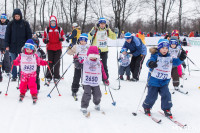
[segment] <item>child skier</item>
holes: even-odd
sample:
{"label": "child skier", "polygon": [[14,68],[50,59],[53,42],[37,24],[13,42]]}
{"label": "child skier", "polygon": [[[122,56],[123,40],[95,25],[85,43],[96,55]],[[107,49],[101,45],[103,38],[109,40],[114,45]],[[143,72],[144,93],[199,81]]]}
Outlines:
{"label": "child skier", "polygon": [[21,69],[20,79],[21,79],[19,88],[20,90],[20,101],[22,101],[25,96],[25,94],[27,90],[27,85],[29,89],[33,99],[33,103],[35,103],[37,100],[37,89],[36,78],[36,74],[37,64],[38,66],[43,65],[43,66],[47,65],[47,62],[42,60],[35,54],[36,50],[34,46],[34,43],[32,39],[28,39],[25,45],[22,49],[22,53],[13,61],[13,65],[18,66],[20,65]]}
{"label": "child skier", "polygon": [[97,46],[90,46],[87,53],[87,58],[84,60],[83,65],[83,79],[82,83],[83,85],[84,93],[82,97],[81,104],[81,111],[82,111],[84,115],[88,114],[87,109],[88,108],[91,97],[92,94],[93,96],[93,101],[95,105],[95,109],[99,111],[100,111],[100,104],[101,98],[100,83],[102,80],[102,76],[105,85],[109,85],[109,82],[106,75],[102,62],[100,61],[100,57],[99,52]]}
{"label": "child skier", "polygon": [[151,72],[149,73],[148,82],[148,93],[145,100],[143,104],[143,106],[145,113],[146,114],[150,116],[151,115],[150,110],[154,104],[158,96],[158,92],[161,96],[161,107],[164,112],[166,117],[168,117],[173,118],[170,110],[172,106],[171,95],[169,91],[168,85],[170,81],[171,75],[172,65],[176,66],[180,65],[185,58],[186,58],[186,54],[185,51],[182,51],[179,58],[172,58],[168,52],[169,48],[169,41],[166,39],[160,39],[158,42],[158,48],[150,48],[151,56],[149,60],[147,62],[147,67],[149,67]]}
{"label": "child skier", "polygon": [[122,48],[120,56],[118,60],[120,62],[119,73],[120,77],[118,77],[122,80],[124,80],[123,76],[126,71],[127,79],[128,80],[130,80],[130,56],[127,52],[127,49],[126,48]]}
{"label": "child skier", "polygon": [[[172,58],[178,58],[180,56],[181,48],[182,47],[180,47],[178,42],[179,42],[177,37],[176,36],[172,36],[169,41],[170,45],[169,50],[169,54],[170,54]],[[172,74],[171,72],[173,83],[173,85],[175,90],[179,90],[179,76],[177,66],[173,66],[172,69]],[[181,66],[180,64],[179,66]]]}
{"label": "child skier", "polygon": [[71,49],[69,49],[67,53],[70,55],[74,55],[75,53],[74,60],[75,68],[74,72],[74,76],[71,88],[72,92],[72,95],[75,99],[77,96],[77,94],[76,94],[78,91],[80,84],[79,84],[81,76],[82,70],[82,66],[83,60],[87,57],[87,53],[89,46],[87,45],[88,35],[86,33],[82,33],[80,37],[79,38],[79,44],[74,45]]}
{"label": "child skier", "polygon": [[[32,40],[34,41],[34,45],[36,49],[36,53],[38,56],[39,57],[44,60],[45,58],[46,60],[46,55],[44,51],[40,48],[39,44],[39,40],[37,36],[35,35],[34,34]],[[37,71],[36,69],[37,77],[36,76],[37,90],[39,94],[40,86],[40,80],[39,76],[40,72],[40,66],[37,66]]]}

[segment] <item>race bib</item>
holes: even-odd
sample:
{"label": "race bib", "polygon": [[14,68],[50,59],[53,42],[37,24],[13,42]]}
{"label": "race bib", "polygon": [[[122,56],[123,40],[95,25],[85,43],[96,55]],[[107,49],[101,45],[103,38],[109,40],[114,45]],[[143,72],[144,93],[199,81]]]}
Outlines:
{"label": "race bib", "polygon": [[154,69],[151,76],[155,78],[164,80],[169,79],[171,78],[172,62],[172,57],[158,57],[157,61],[158,59],[157,65],[159,65],[155,68]]}
{"label": "race bib", "polygon": [[87,57],[87,53],[88,49],[86,45],[77,45],[76,50],[76,54],[78,54],[78,56],[79,62],[80,62],[86,58]]}
{"label": "race bib", "polygon": [[97,46],[100,48],[106,48],[107,46],[107,31],[105,30],[103,31],[97,31]]}
{"label": "race bib", "polygon": [[85,60],[83,66],[83,85],[97,86],[101,84],[100,83],[102,80],[102,78],[101,65],[99,61],[97,62],[96,62]]}
{"label": "race bib", "polygon": [[169,51],[171,57],[173,58],[177,58],[179,54],[179,50],[180,51],[178,48],[172,49],[174,48],[170,48]]}
{"label": "race bib", "polygon": [[37,67],[36,56],[32,55],[27,55],[22,53],[21,56],[21,71],[23,71],[25,73],[31,73],[36,71]]}
{"label": "race bib", "polygon": [[130,60],[128,56],[126,54],[125,56],[123,55],[119,56],[121,57],[120,65],[125,67],[129,65],[130,64]]}

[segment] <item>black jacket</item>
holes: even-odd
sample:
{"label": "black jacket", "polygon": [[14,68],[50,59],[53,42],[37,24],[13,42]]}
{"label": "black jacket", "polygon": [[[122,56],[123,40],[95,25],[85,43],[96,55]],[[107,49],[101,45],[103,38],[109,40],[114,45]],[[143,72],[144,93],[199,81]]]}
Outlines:
{"label": "black jacket", "polygon": [[[32,32],[30,28],[30,26],[28,22],[22,19],[22,14],[20,10],[21,9],[15,9],[13,13],[13,19],[12,21],[8,23],[5,36],[5,47],[9,47],[11,53],[21,53],[21,49],[24,45],[27,40],[32,38]],[[20,15],[20,20],[18,20],[18,21],[14,19],[15,14],[16,15]]]}
{"label": "black jacket", "polygon": [[75,28],[72,32],[71,36],[69,37],[68,38],[68,39],[72,39],[72,44],[76,44],[77,42],[77,38],[74,37],[77,35],[77,30]]}

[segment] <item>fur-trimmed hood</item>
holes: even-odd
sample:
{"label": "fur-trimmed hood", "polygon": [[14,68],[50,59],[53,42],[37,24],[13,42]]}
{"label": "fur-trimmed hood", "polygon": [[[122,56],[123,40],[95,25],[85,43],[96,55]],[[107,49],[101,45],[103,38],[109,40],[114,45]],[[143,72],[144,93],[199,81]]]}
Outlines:
{"label": "fur-trimmed hood", "polygon": [[152,54],[156,54],[154,53],[159,52],[157,47],[151,47],[150,49],[149,47],[149,52]]}
{"label": "fur-trimmed hood", "polygon": [[[25,54],[25,50],[24,45],[21,49],[21,52]],[[35,47],[32,54],[35,54],[36,53],[36,49]]]}

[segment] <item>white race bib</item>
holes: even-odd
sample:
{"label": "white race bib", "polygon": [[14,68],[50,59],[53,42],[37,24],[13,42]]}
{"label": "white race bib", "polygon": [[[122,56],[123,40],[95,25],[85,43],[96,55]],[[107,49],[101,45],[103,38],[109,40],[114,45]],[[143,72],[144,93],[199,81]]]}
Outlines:
{"label": "white race bib", "polygon": [[155,78],[164,80],[169,79],[171,78],[172,62],[172,57],[159,57],[158,55],[157,61],[158,59],[157,65],[159,65],[155,68],[154,69],[151,76]]}
{"label": "white race bib", "polygon": [[[76,48],[76,55],[77,53],[78,55],[79,62],[86,59],[87,55],[88,47],[85,45],[77,45]],[[80,54],[78,54],[78,53],[79,53]]]}
{"label": "white race bib", "polygon": [[169,52],[171,57],[174,58],[178,58],[179,52],[180,54],[180,49],[178,48],[172,49],[174,48],[169,48]]}
{"label": "white race bib", "polygon": [[94,62],[86,59],[84,62],[83,67],[83,85],[97,86],[101,84],[99,83],[103,80],[102,79],[101,65],[100,61]]}
{"label": "white race bib", "polygon": [[120,65],[125,67],[129,65],[130,64],[130,60],[128,56],[129,55],[120,55],[121,61],[120,60]]}
{"label": "white race bib", "polygon": [[31,73],[36,71],[37,67],[36,56],[34,55],[27,55],[23,53],[21,55],[21,71],[23,71],[25,73]]}
{"label": "white race bib", "polygon": [[107,46],[107,31],[105,30],[101,31],[97,31],[97,36],[96,34],[97,38],[97,46],[100,48],[106,48]]}

